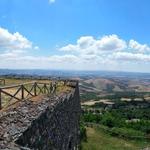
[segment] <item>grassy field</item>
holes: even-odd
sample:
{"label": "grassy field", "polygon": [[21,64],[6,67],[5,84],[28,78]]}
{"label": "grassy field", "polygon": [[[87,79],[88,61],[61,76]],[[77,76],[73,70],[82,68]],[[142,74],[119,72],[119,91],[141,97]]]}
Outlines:
{"label": "grassy field", "polygon": [[[7,86],[16,84],[14,85],[19,84],[20,84],[28,82],[33,82],[38,80],[26,79],[20,79],[10,78],[6,78],[5,80],[5,84]],[[40,80],[40,82],[48,82],[48,80]],[[5,86],[2,84],[0,84],[0,88],[1,87]]]}
{"label": "grassy field", "polygon": [[142,150],[147,147],[150,147],[150,143],[142,141],[131,141],[111,136],[110,135],[103,132],[100,128],[96,127],[87,127],[87,142],[82,142],[82,150]]}

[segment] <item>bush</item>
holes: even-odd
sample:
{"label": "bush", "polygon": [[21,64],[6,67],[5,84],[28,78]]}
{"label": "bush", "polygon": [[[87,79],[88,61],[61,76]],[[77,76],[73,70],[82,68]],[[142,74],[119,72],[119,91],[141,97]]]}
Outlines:
{"label": "bush", "polygon": [[147,134],[149,134],[150,132],[150,121],[142,120],[135,122],[130,122],[126,123],[126,127],[129,128],[131,128],[135,130],[141,131]]}
{"label": "bush", "polygon": [[88,114],[84,114],[83,117],[82,115],[83,121],[88,122],[99,123],[101,119],[101,116],[99,114],[95,114],[89,113]]}
{"label": "bush", "polygon": [[93,99],[97,99],[98,98],[96,94],[91,92],[90,93],[82,94],[80,97],[81,101],[87,101]]}
{"label": "bush", "polygon": [[87,139],[86,129],[83,123],[81,121],[80,123],[80,139],[81,141],[85,141],[86,143]]}
{"label": "bush", "polygon": [[121,128],[113,127],[115,128],[111,128],[110,133],[112,136],[117,136],[127,138],[136,139],[140,139],[145,137],[143,136],[145,136],[143,132],[132,129],[125,128]]}

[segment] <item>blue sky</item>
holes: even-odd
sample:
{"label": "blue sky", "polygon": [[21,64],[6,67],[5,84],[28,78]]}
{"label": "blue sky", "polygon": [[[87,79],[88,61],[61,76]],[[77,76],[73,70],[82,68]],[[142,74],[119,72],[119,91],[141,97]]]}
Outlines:
{"label": "blue sky", "polygon": [[0,68],[16,68],[20,69],[29,68],[57,69],[92,70],[112,70],[127,71],[150,72],[150,41],[149,37],[150,33],[149,27],[150,27],[150,0],[127,0],[123,1],[119,0],[10,0],[1,0],[0,3]]}

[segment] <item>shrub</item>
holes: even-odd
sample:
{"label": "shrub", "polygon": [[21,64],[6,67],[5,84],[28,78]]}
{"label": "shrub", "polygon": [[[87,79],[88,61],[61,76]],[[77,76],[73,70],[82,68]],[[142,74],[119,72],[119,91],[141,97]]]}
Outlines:
{"label": "shrub", "polygon": [[81,141],[85,141],[86,143],[87,139],[86,129],[83,123],[81,121],[80,123],[80,139]]}

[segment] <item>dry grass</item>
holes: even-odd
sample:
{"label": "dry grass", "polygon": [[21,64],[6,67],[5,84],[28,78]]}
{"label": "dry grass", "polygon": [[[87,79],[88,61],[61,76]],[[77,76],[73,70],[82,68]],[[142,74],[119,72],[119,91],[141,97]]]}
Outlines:
{"label": "dry grass", "polygon": [[[36,82],[36,81],[40,83],[50,83],[50,80],[37,80],[25,79],[19,80],[21,79],[6,79],[6,81],[4,82],[6,82],[5,86],[8,86],[22,84],[28,82]],[[4,107],[14,104],[12,103],[16,103],[18,100],[14,98],[10,99],[12,98],[10,96],[3,93],[2,94],[2,107]],[[40,93],[40,89],[38,88],[37,87],[37,92],[38,96],[32,97],[32,96],[28,94],[28,92],[24,90],[24,97],[27,99],[31,99],[29,100],[33,99],[35,101],[42,98],[40,97],[46,94]],[[66,86],[64,86],[63,82],[59,82],[57,85],[58,87],[56,91],[54,92],[57,94],[62,93],[60,92],[65,92],[70,91],[70,87]],[[12,95],[14,95],[20,87],[13,87],[15,88],[6,89],[2,90]],[[21,99],[22,94],[20,89],[20,91],[16,94],[16,96],[14,97]],[[29,84],[25,85],[25,88],[30,91],[32,87],[32,84]],[[43,84],[38,84],[38,85],[41,89],[43,86]],[[32,90],[31,93],[32,94],[34,95],[34,90]],[[39,93],[41,94],[38,94]]]}

